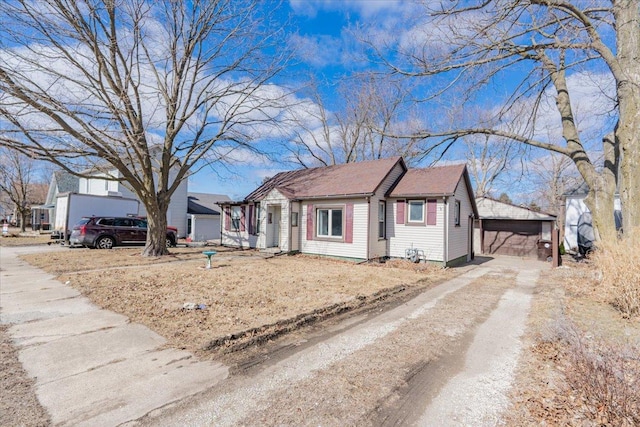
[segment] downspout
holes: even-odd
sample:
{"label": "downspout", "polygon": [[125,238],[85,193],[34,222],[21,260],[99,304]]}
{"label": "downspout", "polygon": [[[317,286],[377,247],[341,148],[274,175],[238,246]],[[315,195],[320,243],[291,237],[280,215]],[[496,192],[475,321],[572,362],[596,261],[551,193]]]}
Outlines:
{"label": "downspout", "polygon": [[366,198],[368,206],[368,216],[367,220],[368,224],[367,231],[367,236],[366,257],[368,261],[370,258],[370,246],[371,238],[370,240],[371,230],[371,209],[370,198],[368,195]]}
{"label": "downspout", "polygon": [[448,258],[448,239],[449,217],[449,209],[448,198],[445,196],[443,199],[445,209],[444,232],[444,251],[443,258],[445,267],[447,266]]}
{"label": "downspout", "polygon": [[292,252],[292,213],[293,211],[292,206],[293,202],[289,200],[288,203],[289,208],[288,225],[287,229],[288,237],[288,252]]}

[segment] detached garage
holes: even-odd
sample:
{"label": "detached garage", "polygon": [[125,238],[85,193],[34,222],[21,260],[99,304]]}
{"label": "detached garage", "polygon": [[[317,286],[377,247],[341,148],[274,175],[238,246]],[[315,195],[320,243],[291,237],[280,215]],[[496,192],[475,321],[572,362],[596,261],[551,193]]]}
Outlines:
{"label": "detached garage", "polygon": [[478,208],[479,218],[475,222],[475,234],[474,238],[475,252],[488,255],[494,254],[527,257],[540,257],[539,251],[545,251],[544,244],[551,241],[551,234],[557,217],[552,215],[488,198],[476,198]]}
{"label": "detached garage", "polygon": [[187,228],[187,237],[188,241],[201,242],[220,239],[220,216],[221,218],[220,208],[216,203],[231,200],[226,195],[202,193],[190,193],[188,195]]}

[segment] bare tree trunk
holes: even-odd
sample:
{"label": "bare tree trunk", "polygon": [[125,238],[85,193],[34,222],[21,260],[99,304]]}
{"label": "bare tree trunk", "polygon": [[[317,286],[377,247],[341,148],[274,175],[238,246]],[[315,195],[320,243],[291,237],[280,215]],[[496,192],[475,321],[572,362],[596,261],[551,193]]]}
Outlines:
{"label": "bare tree trunk", "polygon": [[162,196],[157,196],[148,202],[154,207],[149,210],[149,204],[145,203],[148,212],[147,221],[148,224],[146,245],[142,253],[143,256],[161,256],[169,253],[166,242],[167,230],[167,213],[169,204],[168,200],[159,200]]}
{"label": "bare tree trunk", "polygon": [[640,0],[619,0],[614,2],[614,14],[616,18],[617,42],[617,56],[624,78],[619,80],[618,87],[619,121],[615,131],[616,140],[620,146],[621,156],[619,192],[623,211],[623,229],[629,234],[640,227],[640,99],[638,95],[640,91]]}

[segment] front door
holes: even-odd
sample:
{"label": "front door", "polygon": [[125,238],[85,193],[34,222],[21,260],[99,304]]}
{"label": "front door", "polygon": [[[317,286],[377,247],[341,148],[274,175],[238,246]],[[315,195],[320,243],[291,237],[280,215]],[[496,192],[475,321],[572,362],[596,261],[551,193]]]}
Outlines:
{"label": "front door", "polygon": [[278,205],[272,205],[268,206],[267,213],[267,247],[280,247],[280,231],[281,207]]}

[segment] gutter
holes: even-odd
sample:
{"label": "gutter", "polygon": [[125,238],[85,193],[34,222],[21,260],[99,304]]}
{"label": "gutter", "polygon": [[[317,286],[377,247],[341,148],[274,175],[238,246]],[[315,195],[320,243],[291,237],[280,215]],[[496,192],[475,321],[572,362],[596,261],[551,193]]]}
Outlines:
{"label": "gutter", "polygon": [[356,198],[367,198],[371,197],[375,195],[375,193],[356,193],[354,194],[339,194],[327,195],[296,197],[295,199],[291,199],[291,201],[319,200],[320,199],[333,199]]}

